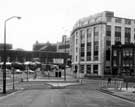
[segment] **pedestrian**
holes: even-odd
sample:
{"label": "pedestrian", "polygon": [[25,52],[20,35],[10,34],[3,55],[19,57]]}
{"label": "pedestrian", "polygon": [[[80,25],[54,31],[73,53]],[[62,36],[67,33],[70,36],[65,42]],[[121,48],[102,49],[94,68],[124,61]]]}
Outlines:
{"label": "pedestrian", "polygon": [[77,76],[76,73],[77,75],[77,69],[76,69],[73,71],[76,79]]}
{"label": "pedestrian", "polygon": [[34,79],[38,78],[37,77],[37,73],[38,72],[34,71]]}
{"label": "pedestrian", "polygon": [[110,85],[111,83],[111,77],[109,77],[108,80],[107,84]]}

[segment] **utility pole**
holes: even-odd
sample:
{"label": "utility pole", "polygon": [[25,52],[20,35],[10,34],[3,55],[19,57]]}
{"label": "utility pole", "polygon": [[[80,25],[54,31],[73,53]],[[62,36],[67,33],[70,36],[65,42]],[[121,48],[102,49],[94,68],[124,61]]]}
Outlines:
{"label": "utility pole", "polygon": [[64,79],[66,82],[66,58],[67,60],[66,56],[67,58],[66,53],[66,35],[65,38],[65,61],[64,74]]}

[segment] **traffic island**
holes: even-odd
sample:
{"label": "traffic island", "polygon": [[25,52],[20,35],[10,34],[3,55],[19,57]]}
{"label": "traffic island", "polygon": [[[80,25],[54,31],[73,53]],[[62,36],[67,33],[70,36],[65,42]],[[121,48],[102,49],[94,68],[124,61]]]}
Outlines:
{"label": "traffic island", "polygon": [[75,82],[77,83],[73,82],[74,83],[68,82],[70,83],[64,82],[48,82],[47,84],[51,86],[51,89],[62,89],[66,87],[67,86],[77,85],[81,83]]}

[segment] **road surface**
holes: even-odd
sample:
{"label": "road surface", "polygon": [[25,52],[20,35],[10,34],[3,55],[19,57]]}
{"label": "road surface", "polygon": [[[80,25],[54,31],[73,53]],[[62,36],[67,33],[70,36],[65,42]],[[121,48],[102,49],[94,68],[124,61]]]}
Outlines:
{"label": "road surface", "polygon": [[21,91],[9,96],[4,98],[0,98],[0,107],[135,107],[135,103],[130,102],[116,97],[110,96],[112,95],[105,94],[96,90],[94,87],[96,86],[96,82],[91,82],[87,85],[70,86],[62,89],[41,88],[37,87],[38,88],[31,88],[28,90]]}

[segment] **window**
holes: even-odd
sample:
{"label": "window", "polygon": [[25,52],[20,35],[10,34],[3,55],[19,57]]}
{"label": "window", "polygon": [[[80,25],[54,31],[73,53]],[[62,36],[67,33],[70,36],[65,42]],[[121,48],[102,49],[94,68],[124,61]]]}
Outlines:
{"label": "window", "polygon": [[81,52],[85,52],[84,51],[85,44],[81,44]]}
{"label": "window", "polygon": [[106,27],[106,36],[111,36],[111,27],[112,26],[108,25]]}
{"label": "window", "polygon": [[134,23],[135,25],[135,21],[134,19]]}
{"label": "window", "polygon": [[131,58],[129,61],[130,66],[133,66],[133,60]]}
{"label": "window", "polygon": [[80,67],[80,73],[84,73],[84,65],[80,65],[81,69]]}
{"label": "window", "polygon": [[84,52],[81,52],[81,57],[84,56]]}
{"label": "window", "polygon": [[78,58],[76,55],[76,63]]}
{"label": "window", "polygon": [[129,56],[129,50],[127,48],[125,51],[125,55],[128,56]]}
{"label": "window", "polygon": [[126,56],[126,52],[127,51],[123,50],[123,56]]}
{"label": "window", "polygon": [[81,52],[84,52],[84,47],[81,47]]}
{"label": "window", "polygon": [[110,49],[106,50],[106,60],[109,61],[110,61]]}
{"label": "window", "polygon": [[135,27],[134,29],[134,41],[135,39]]}
{"label": "window", "polygon": [[84,52],[81,52],[81,61],[84,61]]}
{"label": "window", "polygon": [[76,39],[76,46],[78,43],[78,39]]}
{"label": "window", "polygon": [[115,21],[117,23],[121,23],[121,18],[116,18]]}
{"label": "window", "polygon": [[133,53],[132,49],[128,50],[131,52],[129,53],[131,57],[133,54]]}
{"label": "window", "polygon": [[91,59],[91,43],[87,43],[87,61],[90,61]]}
{"label": "window", "polygon": [[117,26],[115,26],[115,43],[121,42],[121,27]]}
{"label": "window", "polygon": [[[87,56],[87,61],[91,61],[91,56],[89,56],[91,55]],[[88,53],[87,52],[87,54],[88,54]]]}
{"label": "window", "polygon": [[98,65],[93,65],[93,72],[94,74],[98,74]]}
{"label": "window", "polygon": [[89,30],[88,28],[87,33],[87,42],[91,42],[91,33],[92,33],[90,28]]}
{"label": "window", "polygon": [[126,26],[125,31],[125,41],[126,45],[128,43],[130,43],[131,35],[131,28],[127,28]]}
{"label": "window", "polygon": [[113,59],[113,66],[114,66],[118,65],[116,63],[116,61],[117,60]]}
{"label": "window", "polygon": [[87,74],[91,74],[91,65],[87,65]]}
{"label": "window", "polygon": [[125,66],[125,60],[123,60],[123,66]]}
{"label": "window", "polygon": [[115,49],[113,52],[113,56],[117,56],[117,51]]}
{"label": "window", "polygon": [[87,52],[90,52],[91,50],[91,43],[87,43]]}
{"label": "window", "polygon": [[97,40],[95,43],[94,41],[94,60],[97,61],[98,60],[98,56],[99,52],[98,54],[99,49],[97,48],[99,48],[99,44]]}
{"label": "window", "polygon": [[111,41],[109,40],[107,40],[106,43],[107,46],[111,46]]}
{"label": "window", "polygon": [[115,26],[115,32],[121,32],[121,27],[119,26]]}
{"label": "window", "polygon": [[81,57],[81,61],[84,61],[84,57]]}
{"label": "window", "polygon": [[85,31],[83,30],[81,31],[80,31],[81,43],[85,43]]}
{"label": "window", "polygon": [[94,41],[94,51],[98,51],[99,43],[97,40],[95,43]]}
{"label": "window", "polygon": [[94,41],[98,41],[99,39],[99,31],[98,27],[94,27]]}
{"label": "window", "polygon": [[130,25],[131,25],[131,20],[129,19],[125,19],[125,24]]}
{"label": "window", "polygon": [[79,34],[80,33],[76,32],[76,38],[78,38]]}
{"label": "window", "polygon": [[76,53],[78,53],[78,48],[76,46]]}

